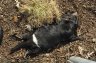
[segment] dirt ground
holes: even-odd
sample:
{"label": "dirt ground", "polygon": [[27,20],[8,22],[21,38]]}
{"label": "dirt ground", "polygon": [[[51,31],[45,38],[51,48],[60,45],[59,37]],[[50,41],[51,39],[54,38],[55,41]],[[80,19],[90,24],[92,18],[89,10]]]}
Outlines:
{"label": "dirt ground", "polygon": [[0,45],[0,63],[67,63],[67,59],[68,60],[70,56],[78,56],[89,59],[96,61],[96,0],[57,0],[61,10],[64,12],[67,10],[71,10],[79,12],[78,13],[78,19],[80,23],[80,28],[78,30],[78,35],[84,39],[80,41],[81,40],[75,41],[73,42],[65,45],[61,47],[56,49],[52,52],[44,54],[40,54],[40,55],[33,58],[24,58],[24,55],[25,51],[23,50],[21,50],[11,55],[7,54],[9,53],[11,48],[15,46],[18,42],[14,41],[15,40],[10,40],[9,35],[11,35],[13,32],[14,29],[17,33],[23,33],[24,29],[23,31],[23,25],[25,24],[21,23],[22,27],[17,27],[14,23],[13,16],[16,16],[18,13],[14,7],[15,7],[15,1],[13,0],[0,0],[0,24],[4,29],[4,34],[3,43],[1,47]]}

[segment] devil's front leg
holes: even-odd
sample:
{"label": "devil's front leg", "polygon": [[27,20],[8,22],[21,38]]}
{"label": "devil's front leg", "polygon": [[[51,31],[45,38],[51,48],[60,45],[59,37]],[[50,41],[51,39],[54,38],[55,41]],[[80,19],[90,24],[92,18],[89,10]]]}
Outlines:
{"label": "devil's front leg", "polygon": [[16,33],[12,35],[11,34],[10,38],[15,40],[18,41],[22,41],[22,40],[26,41],[31,38],[31,34],[29,33],[22,34],[21,37],[16,36],[17,34]]}
{"label": "devil's front leg", "polygon": [[12,34],[14,35],[10,35],[10,39],[13,39],[17,41],[21,41],[22,39],[21,38],[16,36],[18,34],[16,33]]}
{"label": "devil's front leg", "polygon": [[31,39],[32,33],[30,32],[31,33],[26,33],[21,36],[21,39],[25,41],[25,42]]}
{"label": "devil's front leg", "polygon": [[39,54],[40,52],[41,54],[41,49],[38,47],[32,47],[32,49],[28,50],[27,51],[25,55],[25,57],[32,56],[33,57]]}

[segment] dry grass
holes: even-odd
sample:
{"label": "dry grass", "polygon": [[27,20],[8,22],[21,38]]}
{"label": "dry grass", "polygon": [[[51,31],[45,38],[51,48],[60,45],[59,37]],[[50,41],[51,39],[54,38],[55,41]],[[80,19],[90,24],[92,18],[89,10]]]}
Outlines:
{"label": "dry grass", "polygon": [[25,12],[31,15],[28,17],[28,19],[29,23],[33,23],[31,24],[35,23],[40,25],[42,23],[47,23],[45,22],[50,23],[51,23],[53,19],[54,18],[58,19],[56,20],[60,19],[61,13],[58,5],[56,1],[57,0],[23,0],[21,1],[25,4],[21,5],[20,9],[19,7],[20,12],[24,13]]}

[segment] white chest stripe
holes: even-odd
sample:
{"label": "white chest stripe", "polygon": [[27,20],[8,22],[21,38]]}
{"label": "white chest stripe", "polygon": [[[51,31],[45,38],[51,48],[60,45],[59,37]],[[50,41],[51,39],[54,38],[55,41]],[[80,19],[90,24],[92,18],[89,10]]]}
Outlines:
{"label": "white chest stripe", "polygon": [[37,38],[36,38],[35,34],[32,35],[33,41],[38,47],[39,47]]}

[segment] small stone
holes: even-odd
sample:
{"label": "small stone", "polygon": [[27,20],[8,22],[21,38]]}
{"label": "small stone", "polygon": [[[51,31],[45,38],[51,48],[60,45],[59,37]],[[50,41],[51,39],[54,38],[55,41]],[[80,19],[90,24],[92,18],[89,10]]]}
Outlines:
{"label": "small stone", "polygon": [[80,55],[83,55],[84,49],[83,47],[79,46],[78,47],[78,48]]}
{"label": "small stone", "polygon": [[26,25],[26,29],[29,31],[31,31],[32,30],[31,25],[27,24],[29,25]]}
{"label": "small stone", "polygon": [[2,11],[2,7],[0,7],[0,11]]}
{"label": "small stone", "polygon": [[0,55],[0,60],[2,58]]}
{"label": "small stone", "polygon": [[13,60],[12,58],[11,62],[15,62],[14,58]]}
{"label": "small stone", "polygon": [[51,54],[46,53],[46,56],[49,56]]}
{"label": "small stone", "polygon": [[95,42],[96,42],[96,38],[93,38],[92,41]]}

